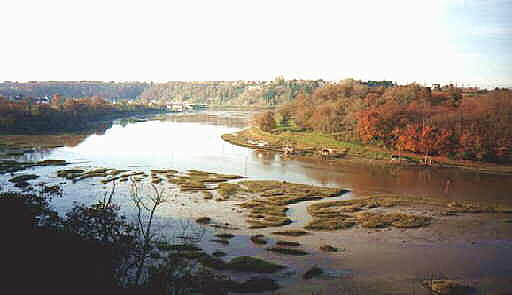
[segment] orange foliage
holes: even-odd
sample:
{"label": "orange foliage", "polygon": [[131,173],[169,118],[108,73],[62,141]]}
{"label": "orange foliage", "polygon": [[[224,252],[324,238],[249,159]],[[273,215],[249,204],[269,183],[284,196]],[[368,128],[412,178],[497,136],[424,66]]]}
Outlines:
{"label": "orange foliage", "polygon": [[255,116],[254,120],[254,124],[263,131],[268,132],[269,132],[276,128],[276,123],[274,117],[274,113],[271,111],[266,111]]}
{"label": "orange foliage", "polygon": [[372,89],[355,93],[357,82],[348,85],[334,84],[317,89],[312,95],[299,95],[293,104],[286,106],[292,109],[295,121],[299,126],[326,133],[355,132],[359,140],[365,143],[381,144],[394,148],[402,149],[426,155],[441,155],[455,158],[499,162],[512,162],[512,91],[497,90],[478,94],[474,96],[461,96],[461,89],[451,88],[446,91],[431,91],[424,87],[414,84],[383,89]]}

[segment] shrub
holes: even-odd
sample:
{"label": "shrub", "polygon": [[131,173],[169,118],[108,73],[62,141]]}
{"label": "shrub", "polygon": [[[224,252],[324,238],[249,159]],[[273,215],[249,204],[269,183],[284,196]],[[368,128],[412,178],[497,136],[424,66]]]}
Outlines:
{"label": "shrub", "polygon": [[276,123],[274,117],[274,112],[270,111],[267,111],[262,113],[255,116],[254,123],[257,127],[263,131],[268,132],[269,132],[276,128]]}

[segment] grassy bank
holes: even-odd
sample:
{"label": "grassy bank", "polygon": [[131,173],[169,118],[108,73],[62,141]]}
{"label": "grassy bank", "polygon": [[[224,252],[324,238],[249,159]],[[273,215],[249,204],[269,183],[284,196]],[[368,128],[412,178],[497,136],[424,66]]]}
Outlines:
{"label": "grassy bank", "polygon": [[[392,151],[377,147],[354,143],[338,141],[329,135],[317,132],[305,131],[291,131],[265,132],[256,127],[253,127],[231,134],[225,134],[221,137],[226,141],[239,146],[283,152],[286,146],[292,146],[294,150],[295,155],[322,159],[320,152],[324,147],[335,151],[323,159],[332,161],[341,160],[364,161],[368,160],[385,165],[422,165],[423,155],[401,152],[402,161],[392,161],[390,156],[398,154],[398,151]],[[504,174],[512,174],[512,166],[472,161],[468,161],[452,160],[445,157],[430,157],[434,160],[432,166],[437,167],[454,167],[462,169],[471,170],[481,173]]]}
{"label": "grassy bank", "polygon": [[[308,156],[319,156],[319,151],[324,148],[334,149],[336,152],[333,158],[338,158],[357,157],[376,160],[385,160],[391,158],[391,152],[380,150],[358,144],[338,141],[328,135],[316,132],[300,132],[288,131],[277,133],[271,133],[262,131],[254,127],[232,134],[226,134],[221,137],[231,143],[242,146],[273,150],[281,152],[286,145],[292,146],[297,154]],[[264,146],[260,146],[249,143],[255,141],[268,143]]]}

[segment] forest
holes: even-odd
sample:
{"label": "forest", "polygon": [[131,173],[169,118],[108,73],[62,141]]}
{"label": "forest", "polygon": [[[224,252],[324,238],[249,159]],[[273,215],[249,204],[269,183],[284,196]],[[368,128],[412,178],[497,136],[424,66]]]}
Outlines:
{"label": "forest", "polygon": [[112,101],[141,99],[143,103],[153,103],[164,105],[170,102],[202,103],[214,105],[260,106],[265,105],[278,105],[290,102],[299,92],[310,94],[317,88],[328,84],[322,80],[286,80],[282,77],[278,77],[272,81],[173,81],[161,83],[127,82],[75,81],[64,82],[60,81],[33,81],[24,83],[5,81],[0,84],[0,96],[11,99],[15,98],[19,99],[49,97],[58,94],[65,98],[75,98],[100,97]]}
{"label": "forest", "polygon": [[103,120],[115,119],[127,115],[152,112],[161,112],[160,108],[151,108],[142,105],[128,104],[118,104],[114,105],[100,97],[72,98],[65,99],[59,95],[54,95],[49,104],[45,104],[35,103],[33,99],[27,99],[12,101],[0,96],[0,133],[22,134],[68,132],[73,131],[81,131],[93,128]]}
{"label": "forest", "polygon": [[[451,159],[506,163],[512,162],[512,92],[507,89],[496,89],[492,91],[479,91],[467,93],[463,89],[452,86],[439,91],[416,84],[388,87],[371,87],[361,82],[349,79],[316,89],[312,94],[299,93],[294,100],[278,109],[273,116],[279,127],[313,131],[331,135],[340,141],[355,142],[374,145],[400,152],[406,151],[424,155],[425,159],[431,156],[444,156]],[[272,123],[262,115],[258,123],[261,129],[272,129]]]}
{"label": "forest", "polygon": [[150,86],[150,83],[140,82],[116,82],[86,81],[71,81],[67,82],[59,81],[40,81],[42,82],[33,81],[24,83],[5,81],[0,84],[0,96],[8,98],[21,97],[19,98],[34,97],[34,98],[48,96],[50,97],[57,94],[67,98],[81,98],[97,96],[109,99],[136,99],[142,93],[144,89]]}
{"label": "forest", "polygon": [[278,77],[273,81],[223,81],[189,82],[171,82],[155,84],[143,91],[139,97],[144,101],[148,101],[155,100],[164,103],[172,101],[176,102],[203,103],[215,105],[236,105],[240,106],[255,105],[278,105],[286,103],[290,101],[300,92],[310,94],[317,88],[326,84],[326,82],[319,80],[286,80],[282,77]]}

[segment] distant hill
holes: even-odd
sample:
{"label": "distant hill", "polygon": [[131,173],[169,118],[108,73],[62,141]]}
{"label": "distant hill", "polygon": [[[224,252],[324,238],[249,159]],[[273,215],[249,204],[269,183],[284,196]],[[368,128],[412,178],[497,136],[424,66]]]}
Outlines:
{"label": "distant hill", "polygon": [[298,93],[303,92],[310,94],[317,88],[326,84],[326,82],[319,80],[285,80],[280,77],[273,81],[218,81],[192,82],[171,82],[155,84],[145,89],[139,97],[143,100],[157,103],[176,102],[203,103],[219,105],[277,105],[286,103],[293,99]]}
{"label": "distant hill", "polygon": [[36,97],[52,96],[55,94],[59,94],[66,98],[80,98],[97,96],[107,99],[136,99],[146,88],[150,87],[150,83],[140,82],[125,82],[121,83],[113,82],[89,81],[73,81],[65,82],[57,81],[25,82],[21,83],[5,81],[0,83],[0,95],[7,98],[20,97]]}
{"label": "distant hill", "polygon": [[218,105],[278,105],[286,103],[293,99],[299,93],[311,94],[316,89],[327,84],[321,80],[286,80],[282,78],[277,78],[273,81],[218,81],[184,82],[180,81],[160,83],[130,82],[123,83],[94,81],[37,81],[20,83],[7,81],[0,83],[0,97],[13,98],[35,98],[47,96],[51,97],[56,94],[60,94],[64,98],[75,98],[100,97],[108,100],[123,99],[133,100],[138,99],[148,103],[164,104],[171,102],[204,103]]}

